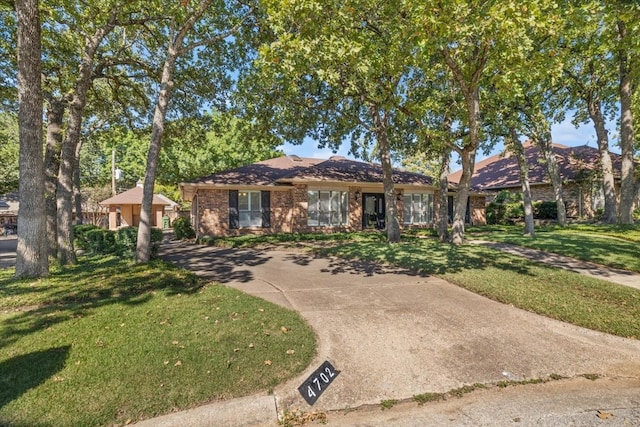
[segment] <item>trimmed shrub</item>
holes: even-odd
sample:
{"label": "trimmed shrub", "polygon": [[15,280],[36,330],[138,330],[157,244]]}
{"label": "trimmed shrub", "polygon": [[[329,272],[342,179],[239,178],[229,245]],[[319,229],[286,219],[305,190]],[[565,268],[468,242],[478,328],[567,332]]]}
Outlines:
{"label": "trimmed shrub", "polygon": [[[137,241],[138,227],[126,227],[118,229],[115,234],[116,252],[121,256],[130,258],[134,258],[136,253]],[[160,245],[163,238],[163,234],[162,230],[155,228],[151,228],[151,257],[153,258],[157,257]]]}
{"label": "trimmed shrub", "polygon": [[135,256],[137,240],[138,227],[124,227],[117,230],[115,234],[116,250],[119,255],[125,257],[132,258]]}
{"label": "trimmed shrub", "polygon": [[181,240],[195,238],[195,232],[192,226],[189,218],[185,217],[177,217],[173,222],[173,228],[175,235],[176,239]]}
{"label": "trimmed shrub", "polygon": [[98,228],[87,231],[85,235],[88,245],[87,250],[96,254],[107,254],[115,251],[115,237],[112,231],[100,228]]}
{"label": "trimmed shrub", "polygon": [[74,235],[74,247],[85,250],[89,250],[89,243],[87,240],[87,233],[92,230],[98,229],[99,227],[95,225],[91,224],[84,224],[80,225],[74,225],[73,231]]}
{"label": "trimmed shrub", "polygon": [[538,219],[555,220],[557,219],[557,205],[555,201],[540,201],[533,203],[534,217]]}

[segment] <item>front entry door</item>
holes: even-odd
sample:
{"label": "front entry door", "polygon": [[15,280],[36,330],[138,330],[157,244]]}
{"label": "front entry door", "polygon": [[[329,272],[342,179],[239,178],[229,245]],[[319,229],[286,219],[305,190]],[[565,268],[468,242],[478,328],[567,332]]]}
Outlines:
{"label": "front entry door", "polygon": [[363,193],[363,210],[362,225],[363,229],[372,228],[383,229],[385,226],[385,203],[384,194],[376,193]]}

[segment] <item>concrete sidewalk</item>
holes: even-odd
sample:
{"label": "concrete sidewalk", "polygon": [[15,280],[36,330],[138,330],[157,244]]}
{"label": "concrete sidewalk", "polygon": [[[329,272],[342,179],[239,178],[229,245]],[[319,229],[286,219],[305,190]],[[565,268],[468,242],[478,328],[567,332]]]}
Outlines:
{"label": "concrete sidewalk", "polygon": [[[618,415],[606,425],[640,425],[640,342],[588,330],[556,321],[489,300],[434,277],[416,275],[409,271],[360,262],[318,258],[301,251],[220,249],[180,242],[169,242],[161,247],[161,256],[206,277],[299,312],[313,326],[318,338],[318,356],[301,376],[276,388],[273,396],[254,396],[238,401],[211,405],[145,422],[140,426],[235,426],[276,425],[276,414],[287,410],[320,411],[329,413],[329,425],[396,426],[439,425],[450,419],[449,425],[513,425],[515,418],[529,422],[520,425],[572,425],[593,425],[581,422],[584,417],[600,422],[595,411],[611,409]],[[379,411],[381,401],[412,399],[415,394],[442,393],[470,384],[495,384],[503,380],[518,381],[547,377],[553,374],[571,379],[546,384],[536,401],[525,397],[534,386],[524,386],[475,392],[450,404],[457,408],[428,403],[428,410],[413,404],[403,404],[389,411]],[[329,360],[341,373],[312,408],[308,406],[296,389],[324,360]],[[596,374],[603,378],[592,382],[580,378],[584,374]],[[566,408],[565,412],[552,409],[553,405]],[[602,391],[608,387],[617,391],[607,394]]]}
{"label": "concrete sidewalk", "polygon": [[524,247],[506,243],[484,241],[482,240],[472,240],[467,243],[481,245],[512,254],[530,259],[541,263],[614,283],[635,288],[640,290],[640,274],[626,270],[618,269],[583,261],[544,251]]}

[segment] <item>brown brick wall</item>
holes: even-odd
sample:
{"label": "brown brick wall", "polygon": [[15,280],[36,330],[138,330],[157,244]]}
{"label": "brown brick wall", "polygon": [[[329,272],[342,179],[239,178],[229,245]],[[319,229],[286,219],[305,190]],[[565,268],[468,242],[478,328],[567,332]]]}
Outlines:
{"label": "brown brick wall", "polygon": [[[307,227],[308,209],[308,185],[297,185],[290,189],[279,191],[271,191],[271,228],[229,229],[228,190],[224,189],[206,190],[198,190],[197,195],[197,209],[192,210],[198,214],[197,223],[197,232],[199,236],[221,236],[228,235],[303,232],[309,232],[328,233],[342,231],[354,231],[362,229],[362,188],[355,186],[348,188],[349,195],[348,226],[340,227]],[[404,205],[401,197],[397,204],[401,228]],[[357,191],[360,195],[357,201],[355,197]],[[430,227],[433,225],[429,224],[421,227]]]}
{"label": "brown brick wall", "polygon": [[270,232],[279,233],[288,233],[292,232],[293,220],[292,204],[293,196],[293,190],[289,190],[285,191],[271,191],[271,228]]}
{"label": "brown brick wall", "polygon": [[228,209],[229,203],[229,199],[228,190],[199,190],[197,193],[197,210],[199,218],[197,218],[197,234],[200,236],[219,236],[229,234],[229,213]]}
{"label": "brown brick wall", "polygon": [[470,219],[471,225],[486,225],[486,201],[485,196],[470,196],[469,200],[470,206]]}

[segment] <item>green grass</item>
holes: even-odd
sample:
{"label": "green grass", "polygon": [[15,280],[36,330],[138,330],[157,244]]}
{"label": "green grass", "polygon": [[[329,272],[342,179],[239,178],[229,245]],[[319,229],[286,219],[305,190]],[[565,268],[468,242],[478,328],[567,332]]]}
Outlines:
{"label": "green grass", "polygon": [[543,265],[485,247],[473,245],[454,246],[439,243],[432,239],[409,238],[400,244],[392,245],[377,242],[344,244],[339,246],[318,249],[319,254],[382,262],[407,268],[420,273],[439,276],[448,281],[495,300],[566,322],[620,336],[640,339],[640,290],[622,286]]}
{"label": "green grass", "polygon": [[627,226],[609,225],[573,225],[565,228],[553,227],[544,227],[537,229],[534,238],[523,237],[521,227],[476,227],[470,230],[467,237],[514,244],[555,253],[590,262],[640,273],[640,225]]}
{"label": "green grass", "polygon": [[120,425],[217,400],[268,391],[278,384],[298,374],[309,364],[315,353],[314,331],[295,313],[227,287],[202,282],[193,275],[161,262],[139,265],[110,258],[86,258],[78,265],[52,274],[49,278],[33,281],[17,281],[12,278],[13,269],[0,270],[0,424],[13,427],[32,426],[89,426]]}

